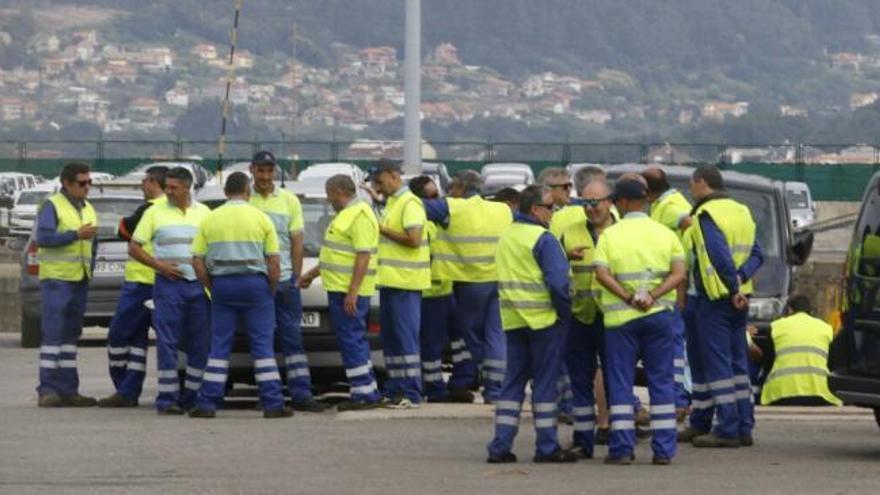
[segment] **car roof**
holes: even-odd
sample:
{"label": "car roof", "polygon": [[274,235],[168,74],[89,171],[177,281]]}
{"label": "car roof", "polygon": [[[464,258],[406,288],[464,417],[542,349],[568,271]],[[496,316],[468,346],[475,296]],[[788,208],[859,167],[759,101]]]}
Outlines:
{"label": "car roof", "polygon": [[[771,180],[759,175],[747,174],[727,169],[721,171],[725,186],[735,186],[740,188],[751,189],[782,190],[784,185],[779,181]],[[620,164],[605,167],[607,171],[609,178],[615,178],[625,173],[640,173],[650,167],[656,167],[656,165],[636,164]],[[670,165],[661,167],[665,172],[668,178],[681,180],[690,178],[695,169],[691,167],[676,165]]]}

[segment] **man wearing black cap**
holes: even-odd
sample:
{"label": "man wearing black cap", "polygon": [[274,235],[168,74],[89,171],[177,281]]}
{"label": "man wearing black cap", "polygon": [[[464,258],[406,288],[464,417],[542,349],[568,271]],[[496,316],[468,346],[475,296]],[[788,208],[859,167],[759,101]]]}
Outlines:
{"label": "man wearing black cap", "polygon": [[301,203],[295,195],[284,189],[276,187],[274,180],[277,165],[274,155],[268,151],[260,151],[253,156],[250,168],[255,193],[250,196],[249,203],[266,214],[274,225],[279,240],[281,273],[275,299],[275,329],[278,334],[286,370],[286,383],[295,411],[320,412],[326,408],[313,398],[307,357],[303,346],[301,328],[302,307],[300,291],[297,285],[297,277],[302,273],[303,253],[303,231],[304,223]]}
{"label": "man wearing black cap", "polygon": [[636,363],[641,357],[647,375],[651,406],[651,415],[653,463],[663,465],[669,464],[676,451],[675,388],[673,363],[674,347],[673,307],[675,303],[675,289],[685,278],[684,253],[681,243],[675,234],[661,224],[649,218],[643,211],[647,202],[646,187],[643,179],[623,176],[616,183],[612,197],[624,219],[605,230],[598,243],[594,257],[595,281],[600,291],[599,302],[604,315],[606,371],[611,431],[607,464],[630,464],[634,458],[635,418],[632,396]]}

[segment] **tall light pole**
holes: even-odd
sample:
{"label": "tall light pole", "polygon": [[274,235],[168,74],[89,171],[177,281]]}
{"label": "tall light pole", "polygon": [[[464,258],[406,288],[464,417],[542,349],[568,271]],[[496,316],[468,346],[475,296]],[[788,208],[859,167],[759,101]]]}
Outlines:
{"label": "tall light pole", "polygon": [[420,74],[421,61],[420,52],[421,25],[420,0],[406,0],[406,16],[405,29],[406,33],[405,46],[405,107],[404,158],[403,169],[406,174],[421,174],[422,169],[421,165],[420,86],[421,79]]}

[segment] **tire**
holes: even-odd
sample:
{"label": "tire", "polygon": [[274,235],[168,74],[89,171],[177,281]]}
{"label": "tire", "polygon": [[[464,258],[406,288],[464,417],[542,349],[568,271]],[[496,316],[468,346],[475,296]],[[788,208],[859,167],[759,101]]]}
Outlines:
{"label": "tire", "polygon": [[41,340],[41,322],[40,318],[34,318],[26,316],[22,311],[21,322],[21,346],[24,348],[36,348],[40,346]]}
{"label": "tire", "polygon": [[874,410],[875,421],[877,422],[879,428],[880,426],[880,407],[875,407]]}

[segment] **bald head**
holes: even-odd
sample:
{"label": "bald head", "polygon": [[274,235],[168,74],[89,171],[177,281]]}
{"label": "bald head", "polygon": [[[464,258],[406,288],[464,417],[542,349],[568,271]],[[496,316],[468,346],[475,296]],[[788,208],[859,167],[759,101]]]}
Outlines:
{"label": "bald head", "polygon": [[605,180],[599,179],[588,182],[581,192],[581,198],[583,199],[585,212],[591,223],[595,226],[602,228],[606,227],[612,222],[612,218],[610,214],[611,202],[609,198],[611,191],[609,186]]}
{"label": "bald head", "polygon": [[647,187],[647,182],[641,174],[633,172],[629,172],[621,175],[618,179],[618,181],[633,180],[640,182]]}
{"label": "bald head", "polygon": [[610,194],[610,188],[605,180],[595,180],[587,183],[581,192],[581,197],[585,199],[596,199],[607,198]]}
{"label": "bald head", "polygon": [[665,172],[661,167],[649,167],[641,173],[647,184],[647,195],[649,202],[654,202],[664,193],[670,189],[670,185]]}

